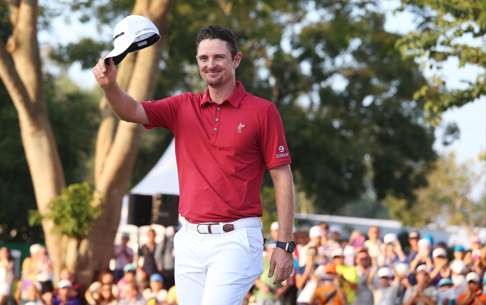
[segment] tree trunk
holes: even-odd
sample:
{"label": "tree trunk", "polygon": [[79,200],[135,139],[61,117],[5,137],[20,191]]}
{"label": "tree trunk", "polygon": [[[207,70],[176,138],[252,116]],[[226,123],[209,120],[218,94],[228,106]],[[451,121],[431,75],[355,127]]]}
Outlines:
{"label": "tree trunk", "polygon": [[[48,203],[60,194],[65,185],[65,179],[56,143],[51,128],[45,103],[42,96],[42,82],[41,63],[37,38],[37,25],[38,5],[36,0],[9,1],[9,13],[13,31],[6,44],[0,38],[0,76],[17,111],[23,144],[32,180],[39,212],[45,215],[49,208]],[[57,234],[53,229],[53,223],[45,218],[42,223],[49,254],[53,262],[56,276],[64,266],[73,271],[83,285],[92,280],[94,272],[106,268],[112,251],[113,240],[119,223],[121,200],[128,186],[139,145],[141,127],[134,124],[117,121],[103,99],[100,103],[102,118],[98,133],[95,162],[95,184],[98,196],[102,197],[102,212],[88,237],[82,241]],[[144,100],[152,96],[161,48],[160,42],[151,47],[127,56],[119,70],[119,84],[133,97],[138,100]],[[137,0],[134,7],[134,14],[144,15],[153,20],[164,37],[170,0]]]}
{"label": "tree trunk", "polygon": [[[42,78],[37,37],[37,22],[38,6],[36,1],[19,1],[9,3],[10,14],[13,31],[6,45],[0,39],[0,76],[9,94],[18,114],[22,142],[31,176],[38,209],[41,214],[45,214],[48,209],[49,202],[60,193],[65,186],[64,176],[55,140],[51,129],[45,104],[42,94]],[[48,220],[43,220],[42,224],[49,253],[54,263],[54,268],[57,273],[60,269],[63,254],[60,249],[60,236],[53,229],[53,223]]]}
{"label": "tree trunk", "polygon": [[[113,249],[113,242],[120,220],[121,201],[128,187],[139,146],[141,127],[135,124],[124,122],[120,122],[113,116],[104,97],[100,102],[103,116],[98,133],[95,161],[95,186],[103,200],[103,212],[95,223],[87,242],[86,248],[82,249],[79,258],[77,270],[83,270],[78,279],[83,283],[88,283],[96,272],[108,267],[108,263]],[[118,70],[118,80],[120,87],[136,100],[140,101],[152,97],[155,81],[155,77],[158,67],[162,45],[159,41],[157,44],[126,57]],[[149,1],[145,0],[136,2],[133,13],[149,17],[158,27],[163,40],[166,27],[166,19],[171,1]]]}

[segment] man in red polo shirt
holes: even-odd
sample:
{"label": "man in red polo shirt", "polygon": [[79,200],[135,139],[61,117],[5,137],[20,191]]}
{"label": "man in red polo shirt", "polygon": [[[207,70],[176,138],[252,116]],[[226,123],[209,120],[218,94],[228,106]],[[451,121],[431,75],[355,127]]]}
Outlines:
{"label": "man in red polo shirt", "polygon": [[262,255],[263,241],[260,217],[262,213],[260,198],[260,190],[265,169],[269,170],[275,190],[279,227],[277,246],[271,257],[269,276],[275,276],[275,281],[279,282],[288,278],[292,271],[292,253],[295,246],[292,240],[293,212],[293,184],[290,166],[290,157],[280,116],[274,104],[248,92],[240,82],[236,81],[235,72],[243,56],[237,49],[234,35],[230,30],[217,26],[208,26],[199,32],[197,40],[197,61],[201,77],[207,84],[207,89],[201,93],[190,92],[158,100],[139,103],[122,91],[116,83],[116,69],[111,61],[107,65],[102,58],[92,70],[113,110],[123,120],[143,124],[146,128],[163,127],[172,131],[175,137],[180,186],[180,211],[183,227],[177,232],[174,240],[175,256],[175,277],[180,305],[240,305],[247,292],[262,272]]}

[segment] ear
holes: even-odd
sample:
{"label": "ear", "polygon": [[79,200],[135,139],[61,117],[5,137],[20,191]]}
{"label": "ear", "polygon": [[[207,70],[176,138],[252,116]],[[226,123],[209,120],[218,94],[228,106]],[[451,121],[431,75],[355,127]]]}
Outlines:
{"label": "ear", "polygon": [[239,65],[243,57],[243,54],[241,52],[237,52],[234,57],[233,60],[233,68],[236,69]]}

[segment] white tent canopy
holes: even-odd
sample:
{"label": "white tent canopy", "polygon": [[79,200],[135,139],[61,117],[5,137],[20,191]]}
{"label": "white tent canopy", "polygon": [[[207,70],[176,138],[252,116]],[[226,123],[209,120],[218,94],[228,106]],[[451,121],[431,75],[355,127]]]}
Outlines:
{"label": "white tent canopy", "polygon": [[145,195],[163,194],[172,195],[179,195],[179,186],[177,166],[175,154],[175,142],[173,139],[169,146],[157,163],[150,171],[135,187],[131,189],[130,193],[134,194]]}

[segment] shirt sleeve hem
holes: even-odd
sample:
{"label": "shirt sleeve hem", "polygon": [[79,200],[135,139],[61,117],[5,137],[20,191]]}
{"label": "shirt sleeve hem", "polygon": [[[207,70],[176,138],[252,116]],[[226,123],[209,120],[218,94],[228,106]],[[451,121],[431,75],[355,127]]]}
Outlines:
{"label": "shirt sleeve hem", "polygon": [[289,165],[291,164],[291,160],[287,159],[283,160],[277,161],[266,165],[266,166],[268,170],[272,169],[285,165]]}

